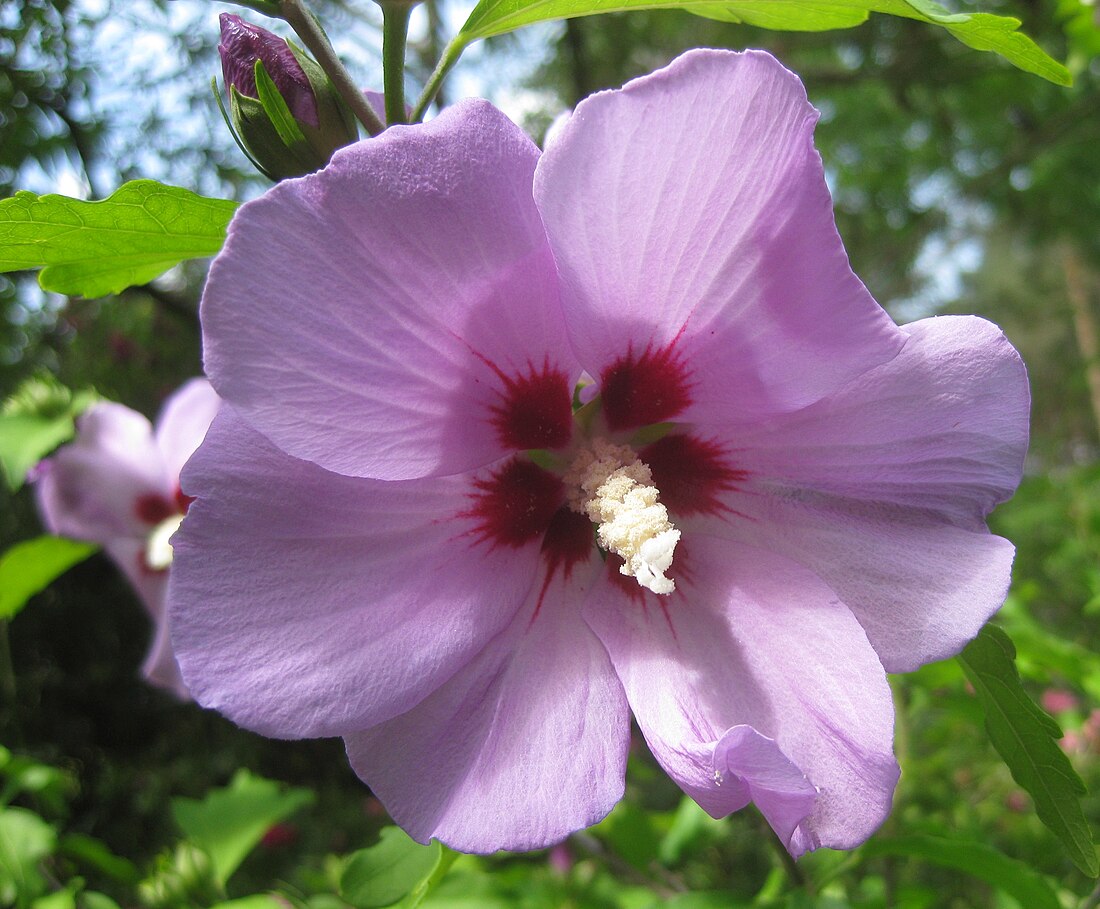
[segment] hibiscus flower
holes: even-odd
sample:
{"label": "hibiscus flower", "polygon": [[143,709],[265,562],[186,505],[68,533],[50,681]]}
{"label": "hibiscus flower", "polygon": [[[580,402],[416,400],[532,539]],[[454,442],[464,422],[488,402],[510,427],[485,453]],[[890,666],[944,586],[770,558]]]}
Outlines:
{"label": "hibiscus flower", "polygon": [[1020,480],[1029,400],[1024,366],[996,327],[977,318],[937,318],[898,328],[848,267],[812,134],[817,117],[798,79],[767,54],[693,50],[658,72],[582,102],[544,154],[489,103],[466,100],[426,125],[396,128],[338,153],[322,173],[282,183],[238,212],[210,276],[202,307],[207,371],[226,404],[184,477],[195,504],[177,539],[170,598],[174,645],[194,698],[248,728],[275,737],[344,736],[352,766],[409,834],[471,852],[542,847],[602,818],[621,797],[632,715],[656,759],[683,789],[715,817],[755,802],[791,852],[860,844],[887,815],[897,777],[888,671],[904,671],[957,652],[1004,601],[1014,548],[988,532],[984,517]]}
{"label": "hibiscus flower", "polygon": [[36,472],[36,494],[42,521],[53,534],[99,543],[132,585],[153,622],[152,640],[142,671],[148,681],[184,699],[188,696],[170,646],[165,614],[168,569],[173,555],[169,540],[188,509],[189,499],[180,492],[179,476],[185,462],[199,445],[218,408],[218,397],[205,379],[191,379],[167,400],[154,429],[144,416],[118,403],[102,402],[91,405],[78,420],[76,438],[40,464]]}

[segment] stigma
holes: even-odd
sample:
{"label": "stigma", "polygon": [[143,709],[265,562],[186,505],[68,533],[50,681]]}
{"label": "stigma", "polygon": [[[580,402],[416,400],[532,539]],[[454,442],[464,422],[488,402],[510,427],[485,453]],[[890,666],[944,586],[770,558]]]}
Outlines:
{"label": "stigma", "polygon": [[577,454],[564,477],[570,508],[588,517],[597,527],[597,537],[601,548],[620,556],[624,560],[619,572],[636,579],[640,586],[658,594],[671,594],[675,589],[675,582],[664,574],[671,566],[675,548],[681,534],[669,520],[667,509],[659,500],[659,491],[654,484],[651,469],[640,460],[629,446],[614,444],[598,437]]}

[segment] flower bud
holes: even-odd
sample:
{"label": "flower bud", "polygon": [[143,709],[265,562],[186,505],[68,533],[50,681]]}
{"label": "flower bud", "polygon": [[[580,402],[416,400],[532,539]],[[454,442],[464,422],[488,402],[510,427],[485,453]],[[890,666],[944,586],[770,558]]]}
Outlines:
{"label": "flower bud", "polygon": [[182,906],[200,906],[211,905],[219,901],[220,888],[216,880],[214,864],[209,855],[196,845],[186,842],[180,842],[173,852],[162,853],[157,859],[153,873],[138,885],[138,895],[140,902],[148,909],[177,909]]}
{"label": "flower bud", "polygon": [[319,65],[296,47],[271,32],[247,22],[235,15],[224,13],[220,15],[221,41],[218,47],[229,100],[231,125],[241,146],[257,166],[273,179],[302,175],[323,168],[336,149],[356,141],[358,134],[353,118]]}

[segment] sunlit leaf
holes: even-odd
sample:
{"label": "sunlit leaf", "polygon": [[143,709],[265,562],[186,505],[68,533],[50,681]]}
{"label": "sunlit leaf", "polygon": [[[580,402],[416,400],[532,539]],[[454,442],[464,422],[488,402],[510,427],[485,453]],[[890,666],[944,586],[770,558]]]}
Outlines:
{"label": "sunlit leaf", "polygon": [[340,881],[340,896],[357,909],[372,909],[391,905],[400,901],[403,909],[417,905],[430,888],[433,879],[438,879],[437,872],[445,860],[444,873],[454,859],[455,853],[445,850],[436,840],[427,845],[418,844],[397,827],[386,827],[381,831],[379,843],[349,856]]}
{"label": "sunlit leaf", "polygon": [[753,25],[776,30],[815,31],[858,26],[873,12],[889,14],[941,26],[963,43],[973,48],[997,53],[1019,68],[1059,84],[1069,85],[1071,81],[1069,71],[1018,30],[1021,22],[1014,18],[983,13],[952,13],[930,0],[732,0],[725,2],[710,0],[480,0],[455,40],[457,45],[464,46],[476,40],[504,33],[535,22],[637,9],[680,9],[710,18]]}
{"label": "sunlit leaf", "polygon": [[44,589],[57,577],[95,552],[97,547],[93,544],[46,535],[14,545],[0,556],[0,619],[8,619],[18,613],[32,596]]}
{"label": "sunlit leaf", "polygon": [[173,817],[188,839],[208,853],[214,865],[215,878],[222,886],[271,827],[314,800],[313,792],[303,789],[284,789],[276,783],[252,775],[246,770],[239,770],[228,787],[211,791],[202,800],[174,799],[172,803]]}
{"label": "sunlit leaf", "polygon": [[927,835],[912,835],[894,838],[877,838],[866,844],[860,852],[863,858],[887,855],[920,858],[940,866],[955,869],[982,880],[1012,896],[1026,909],[1060,909],[1061,904],[1055,892],[1042,876],[1025,863],[1009,857],[984,843]]}
{"label": "sunlit leaf", "polygon": [[39,863],[53,852],[56,840],[55,830],[34,813],[20,808],[7,808],[0,811],[0,905],[27,905],[44,891],[45,883],[38,867]]}
{"label": "sunlit leaf", "polygon": [[958,658],[983,704],[990,739],[1008,766],[1015,781],[1032,796],[1039,818],[1060,839],[1074,863],[1085,873],[1095,877],[1100,873],[1100,866],[1088,823],[1084,816],[1080,800],[1086,788],[1056,741],[1063,734],[1057,722],[1043,711],[1022,688],[1015,664],[1015,648],[1010,638],[999,628],[988,624]]}
{"label": "sunlit leaf", "polygon": [[23,485],[28,470],[47,454],[74,434],[74,419],[96,399],[94,393],[86,390],[74,392],[49,377],[34,377],[24,382],[12,396],[5,400],[0,408],[0,464],[10,489],[17,490]]}
{"label": "sunlit leaf", "polygon": [[397,909],[414,909],[422,903],[436,888],[461,854],[434,840],[432,845],[440,845],[440,856],[431,872],[420,880],[401,900],[397,905]]}
{"label": "sunlit leaf", "polygon": [[37,196],[25,191],[0,201],[0,272],[42,268],[38,281],[44,289],[66,294],[96,297],[119,292],[128,287],[146,283],[184,260],[217,254],[224,242],[226,227],[237,206],[236,202],[202,197],[188,190],[140,179],[124,185],[106,200],[89,202],[58,195]]}

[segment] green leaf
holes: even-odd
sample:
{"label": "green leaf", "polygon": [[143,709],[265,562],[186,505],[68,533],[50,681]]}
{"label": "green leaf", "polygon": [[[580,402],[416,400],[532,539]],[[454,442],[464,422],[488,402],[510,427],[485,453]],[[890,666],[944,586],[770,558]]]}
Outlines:
{"label": "green leaf", "polygon": [[591,830],[597,837],[607,842],[615,853],[640,871],[646,870],[650,864],[658,859],[661,842],[661,832],[657,826],[654,814],[629,801],[623,800],[618,803],[606,818]]}
{"label": "green leaf", "polygon": [[21,610],[29,599],[74,565],[84,560],[98,549],[96,545],[48,535],[42,536],[17,544],[6,551],[0,558],[0,620],[11,618]]}
{"label": "green leaf", "polygon": [[257,777],[242,769],[238,771],[228,787],[211,791],[201,800],[179,798],[172,801],[172,811],[176,822],[190,841],[207,852],[213,863],[216,882],[223,885],[271,826],[313,801],[313,793],[304,789],[291,789],[283,791],[277,783]]}
{"label": "green leaf", "polygon": [[88,202],[57,195],[40,196],[24,191],[0,202],[0,272],[41,268],[39,283],[44,289],[61,293],[94,297],[120,292],[130,286],[144,284],[184,260],[217,254],[224,242],[226,227],[237,206],[233,201],[205,198],[181,188],[164,185],[150,179],[127,183],[104,201]]}
{"label": "green leaf", "polygon": [[397,909],[414,909],[422,903],[436,888],[461,854],[436,841],[430,845],[440,845],[440,857],[435,867],[430,874],[413,887],[397,905]]}
{"label": "green leaf", "polygon": [[39,376],[26,380],[12,396],[5,400],[0,412],[0,462],[10,490],[16,491],[23,485],[28,470],[43,457],[74,434],[74,419],[96,399],[94,392],[87,390],[74,392],[60,384],[50,376]]}
{"label": "green leaf", "polygon": [[215,904],[209,909],[286,909],[286,903],[277,899],[273,896],[268,894],[258,894]]}
{"label": "green leaf", "polygon": [[725,891],[713,892],[698,891],[696,892],[680,894],[660,903],[661,909],[749,909],[750,904],[739,901],[733,901],[729,892]]}
{"label": "green leaf", "polygon": [[1010,595],[997,620],[1018,646],[1017,663],[1021,676],[1047,684],[1052,675],[1059,676],[1082,688],[1094,702],[1100,703],[1100,662],[1092,649],[1062,638],[1033,618],[1027,607],[1016,598]]}
{"label": "green leaf", "polygon": [[680,862],[688,851],[702,844],[719,838],[727,828],[725,820],[716,820],[704,811],[694,800],[687,796],[683,796],[673,818],[671,826],[660,841],[658,855],[661,862],[666,865],[674,865]]}
{"label": "green leaf", "polygon": [[1010,638],[996,626],[987,625],[959,657],[967,677],[976,690],[985,711],[986,727],[993,744],[1009,768],[1015,781],[1032,796],[1040,819],[1062,842],[1073,862],[1086,874],[1096,878],[1100,872],[1100,863],[1079,799],[1087,790],[1056,741],[1062,734],[1057,722],[1036,705],[1022,688],[1015,664],[1015,649]]}
{"label": "green leaf", "polygon": [[79,909],[121,909],[113,899],[106,895],[95,891],[85,891],[78,897],[78,905]]}
{"label": "green leaf", "polygon": [[52,892],[33,901],[30,909],[76,909],[77,897],[79,893],[83,888],[84,881],[80,878],[74,878],[62,889]]}
{"label": "green leaf", "polygon": [[861,858],[889,855],[921,858],[942,867],[955,869],[982,880],[1016,899],[1024,909],[1060,909],[1061,904],[1055,892],[1042,876],[1024,863],[1009,857],[984,843],[918,834],[894,838],[877,838],[867,843],[861,850]]}
{"label": "green leaf", "polygon": [[[438,878],[437,872],[445,859],[444,849],[436,840],[427,845],[418,844],[397,827],[382,828],[379,843],[349,856],[340,880],[340,896],[357,909],[371,909],[392,905],[402,899],[401,908],[416,906]],[[446,870],[454,860],[456,854],[447,849]],[[417,889],[423,892],[416,898]]]}
{"label": "green leaf", "polygon": [[[535,22],[612,12],[643,9],[680,9],[710,18],[779,30],[816,31],[857,26],[866,20],[871,12],[890,14],[941,26],[969,47],[997,53],[1016,66],[1058,84],[1071,85],[1070,72],[1019,31],[1020,21],[1014,18],[981,13],[953,14],[930,0],[732,0],[725,2],[710,0],[480,0],[453,43],[457,50],[476,40],[508,32]],[[457,53],[450,53],[448,63],[457,59]]]}
{"label": "green leaf", "polygon": [[88,835],[73,833],[63,837],[58,846],[58,852],[84,865],[97,869],[117,881],[129,884],[136,884],[142,877],[136,866],[129,860],[114,854],[103,842]]}
{"label": "green leaf", "polygon": [[45,891],[45,882],[38,869],[38,864],[52,853],[57,838],[54,829],[34,813],[20,808],[7,808],[0,811],[0,905],[8,906],[14,903],[19,906],[26,906]]}
{"label": "green leaf", "polygon": [[65,770],[45,764],[25,755],[14,755],[7,749],[0,746],[0,774],[4,779],[4,784],[0,792],[0,806],[6,806],[16,797],[23,794],[30,794],[43,809],[56,815],[65,815],[69,798],[76,794],[78,784],[74,776]]}

